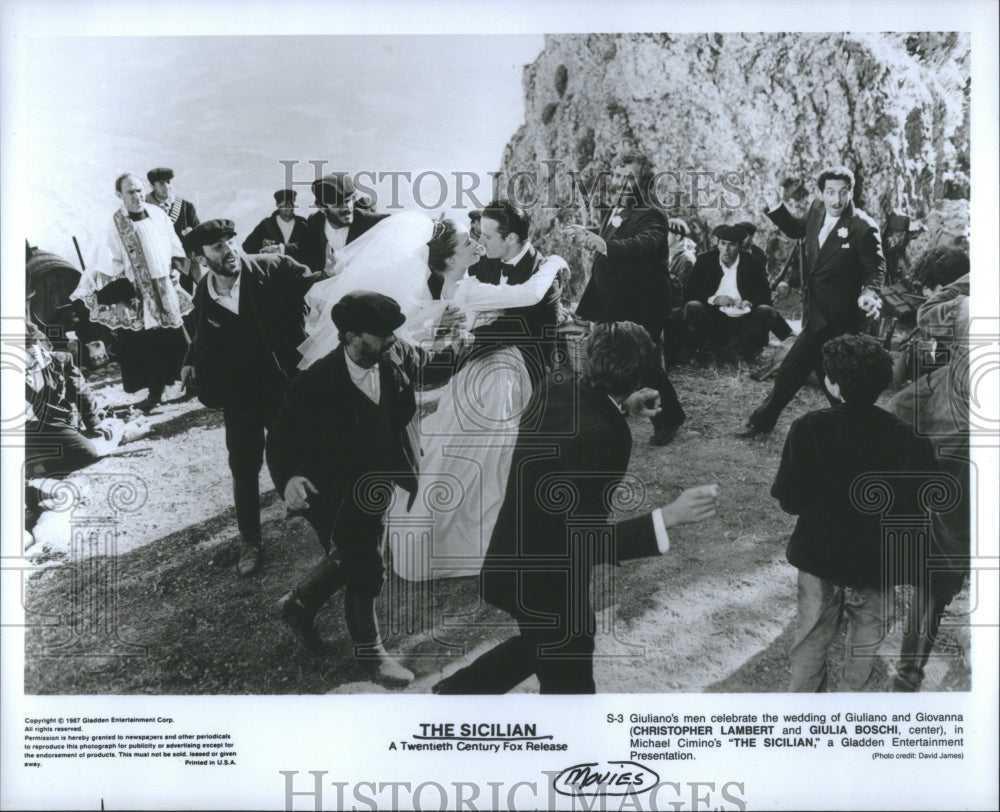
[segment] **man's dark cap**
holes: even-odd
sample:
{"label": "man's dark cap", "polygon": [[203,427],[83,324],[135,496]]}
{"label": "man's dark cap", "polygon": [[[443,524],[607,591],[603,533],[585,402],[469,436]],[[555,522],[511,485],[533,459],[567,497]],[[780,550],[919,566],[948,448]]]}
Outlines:
{"label": "man's dark cap", "polygon": [[313,182],[312,188],[317,204],[324,205],[341,206],[355,195],[355,188],[352,180],[344,173],[331,173]]}
{"label": "man's dark cap", "polygon": [[331,318],[340,332],[368,333],[380,337],[386,337],[390,335],[405,322],[406,318],[402,313],[399,304],[393,299],[377,292],[361,290],[348,293],[332,307]]}
{"label": "man's dark cap", "polygon": [[159,167],[150,170],[147,174],[147,178],[151,184],[160,181],[171,181],[174,177],[174,172],[171,168]]}
{"label": "man's dark cap", "polygon": [[185,235],[184,240],[185,248],[192,250],[234,237],[236,233],[234,222],[227,219],[213,219],[201,223]]}
{"label": "man's dark cap", "polygon": [[297,197],[297,192],[292,189],[283,189],[275,192],[273,196],[277,205],[294,205]]}
{"label": "man's dark cap", "polygon": [[734,242],[741,242],[747,237],[747,232],[743,229],[735,225],[728,224],[724,224],[716,227],[713,231],[713,236],[719,239]]}
{"label": "man's dark cap", "polygon": [[735,224],[736,227],[744,230],[748,236],[754,236],[758,230],[756,225],[751,222],[747,221],[742,221]]}

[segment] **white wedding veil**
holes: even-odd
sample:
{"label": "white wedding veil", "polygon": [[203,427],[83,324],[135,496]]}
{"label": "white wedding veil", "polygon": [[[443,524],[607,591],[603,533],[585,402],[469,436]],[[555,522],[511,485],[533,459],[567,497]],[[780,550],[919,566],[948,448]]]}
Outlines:
{"label": "white wedding veil", "polygon": [[420,213],[403,212],[384,219],[347,246],[342,253],[343,267],[338,275],[314,284],[304,299],[311,309],[306,320],[307,339],[299,347],[302,357],[299,367],[304,369],[333,350],[339,343],[336,326],[332,322],[330,314],[333,306],[347,293],[359,290],[371,290],[393,298],[398,302],[407,321],[396,333],[399,338],[410,340],[422,326],[432,299],[427,284],[429,273],[427,243],[432,235],[433,221]]}

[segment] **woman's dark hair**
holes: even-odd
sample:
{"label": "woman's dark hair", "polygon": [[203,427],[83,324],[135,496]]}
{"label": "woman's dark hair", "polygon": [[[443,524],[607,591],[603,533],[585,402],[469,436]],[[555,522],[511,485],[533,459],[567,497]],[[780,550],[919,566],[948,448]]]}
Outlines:
{"label": "woman's dark hair", "polygon": [[596,325],[588,340],[586,349],[587,357],[584,379],[594,388],[616,395],[631,394],[638,386],[642,378],[654,361],[655,355],[654,344],[645,328],[633,322],[623,321]]}
{"label": "woman's dark hair", "polygon": [[427,244],[429,249],[428,264],[431,270],[436,273],[442,273],[447,269],[446,262],[455,252],[457,245],[457,227],[454,221],[447,219],[434,222],[432,237]]}
{"label": "woman's dark hair", "polygon": [[970,272],[970,261],[968,255],[960,249],[950,247],[940,246],[928,250],[921,254],[915,264],[912,274],[913,279],[925,287],[933,289],[939,285],[948,285]]}
{"label": "woman's dark hair", "polygon": [[482,212],[482,217],[491,219],[497,223],[497,230],[502,238],[513,232],[522,243],[528,239],[531,224],[530,217],[525,209],[507,200],[492,201]]}

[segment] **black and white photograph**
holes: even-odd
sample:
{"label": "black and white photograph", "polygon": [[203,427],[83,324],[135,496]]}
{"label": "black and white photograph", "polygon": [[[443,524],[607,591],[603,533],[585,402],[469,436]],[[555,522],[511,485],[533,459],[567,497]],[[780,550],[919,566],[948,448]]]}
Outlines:
{"label": "black and white photograph", "polygon": [[457,4],[11,3],[1,6],[3,323],[2,809],[993,809],[997,803],[997,475],[1000,314],[997,305],[997,7],[989,2],[844,4],[822,11],[806,3],[576,4],[477,6]]}

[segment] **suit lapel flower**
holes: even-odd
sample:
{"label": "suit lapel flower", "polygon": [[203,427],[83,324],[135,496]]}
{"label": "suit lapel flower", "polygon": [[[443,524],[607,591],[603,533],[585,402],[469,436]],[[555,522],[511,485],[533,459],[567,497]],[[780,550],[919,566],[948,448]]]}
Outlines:
{"label": "suit lapel flower", "polygon": [[846,239],[848,235],[848,231],[847,227],[841,227],[837,229],[837,236],[842,239]]}
{"label": "suit lapel flower", "polygon": [[622,219],[621,216],[617,214],[610,218],[609,223],[610,226],[616,229],[620,227],[622,223]]}

